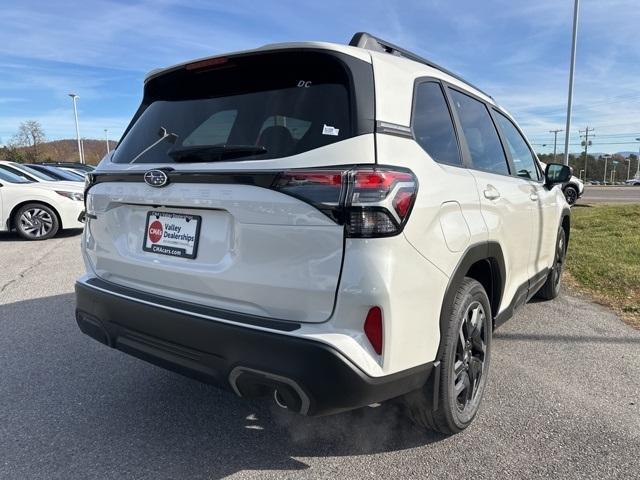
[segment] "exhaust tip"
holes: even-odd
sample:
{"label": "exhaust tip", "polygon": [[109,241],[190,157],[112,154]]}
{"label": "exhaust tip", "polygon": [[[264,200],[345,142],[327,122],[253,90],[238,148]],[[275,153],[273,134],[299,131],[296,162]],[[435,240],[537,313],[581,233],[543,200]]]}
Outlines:
{"label": "exhaust tip", "polygon": [[283,409],[287,409],[289,408],[286,404],[285,400],[278,389],[274,390],[274,400],[276,404],[277,405],[281,408]]}
{"label": "exhaust tip", "polygon": [[294,380],[274,374],[245,367],[238,366],[231,371],[228,379],[231,386],[237,395],[241,397],[256,397],[264,395],[268,395],[272,391],[275,404],[281,408],[293,411],[305,415],[309,412],[310,400],[304,391]]}

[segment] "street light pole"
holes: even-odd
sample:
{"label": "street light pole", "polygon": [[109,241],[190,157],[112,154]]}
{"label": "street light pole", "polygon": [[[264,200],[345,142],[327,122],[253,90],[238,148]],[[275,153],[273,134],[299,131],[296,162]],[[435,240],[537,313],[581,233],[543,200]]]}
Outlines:
{"label": "street light pole", "polygon": [[570,67],[568,96],[566,126],[564,160],[564,164],[568,166],[569,156],[568,150],[569,148],[569,136],[571,125],[571,117],[572,103],[574,79],[575,61],[576,51],[579,5],[579,0],[575,0],[574,7],[573,24],[572,45]]}
{"label": "street light pole", "polygon": [[74,93],[67,94],[72,98],[73,107],[74,111],[75,122],[77,141],[80,163],[85,164],[81,143],[78,118],[76,101],[78,97],[78,95]]}
{"label": "street light pole", "polygon": [[605,160],[605,166],[604,170],[603,183],[606,183],[607,164],[608,159],[610,156],[610,154],[605,154],[603,156]]}
{"label": "street light pole", "polygon": [[107,151],[107,156],[110,152],[110,149],[108,137],[108,129],[104,129],[105,134],[105,138]]}
{"label": "street light pole", "polygon": [[[640,143],[639,145],[638,151],[637,166],[637,170],[635,176],[635,178],[640,179]],[[635,139],[636,141],[640,142],[640,137]]]}

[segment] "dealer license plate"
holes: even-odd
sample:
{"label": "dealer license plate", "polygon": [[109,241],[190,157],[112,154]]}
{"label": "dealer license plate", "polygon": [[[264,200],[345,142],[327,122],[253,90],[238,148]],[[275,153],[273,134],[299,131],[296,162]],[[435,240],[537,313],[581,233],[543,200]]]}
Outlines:
{"label": "dealer license plate", "polygon": [[197,256],[197,251],[201,220],[201,216],[158,211],[149,211],[147,217],[143,250],[149,252],[176,257],[193,259]]}

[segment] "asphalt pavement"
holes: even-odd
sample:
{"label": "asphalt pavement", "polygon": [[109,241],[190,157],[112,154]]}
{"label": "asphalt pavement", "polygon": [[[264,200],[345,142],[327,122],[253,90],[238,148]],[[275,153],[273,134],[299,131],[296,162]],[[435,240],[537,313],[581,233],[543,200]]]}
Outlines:
{"label": "asphalt pavement", "polygon": [[625,325],[611,311],[565,293],[553,302],[529,303],[495,334],[490,377],[481,411],[470,429],[451,438],[419,430],[403,417],[401,408],[394,403],[325,418],[307,418],[289,414],[267,401],[249,401],[145,363],[96,342],[80,333],[74,321],[73,281],[82,271],[77,233],[42,242],[22,242],[13,235],[0,234],[0,479],[73,479],[342,478],[510,478],[638,478],[640,460],[640,333]]}
{"label": "asphalt pavement", "polygon": [[595,203],[640,203],[640,187],[636,186],[607,186],[585,185],[585,191],[583,195],[578,201],[578,203],[586,204]]}

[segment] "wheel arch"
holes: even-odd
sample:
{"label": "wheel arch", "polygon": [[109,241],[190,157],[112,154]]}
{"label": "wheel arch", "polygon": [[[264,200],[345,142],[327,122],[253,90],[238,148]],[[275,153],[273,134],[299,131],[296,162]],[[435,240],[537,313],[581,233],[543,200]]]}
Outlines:
{"label": "wheel arch", "polygon": [[56,216],[59,226],[60,230],[64,229],[61,216],[57,209],[49,202],[38,199],[31,199],[29,200],[23,201],[13,206],[7,219],[7,230],[9,231],[14,228],[14,219],[19,209],[26,205],[31,204],[40,204],[44,205],[52,210]]}
{"label": "wheel arch", "polygon": [[568,247],[570,234],[570,226],[571,212],[570,208],[564,207],[560,216],[560,224],[559,226],[565,230],[565,237],[566,235],[565,242],[566,246]]}
{"label": "wheel arch", "polygon": [[[458,287],[466,276],[472,278],[483,284],[490,302],[492,319],[495,327],[495,319],[498,313],[503,296],[506,276],[506,270],[502,248],[498,242],[484,242],[468,247],[461,257],[450,278],[443,298],[439,323],[441,335],[445,332],[450,315],[450,310]],[[439,348],[438,359],[442,353]]]}

